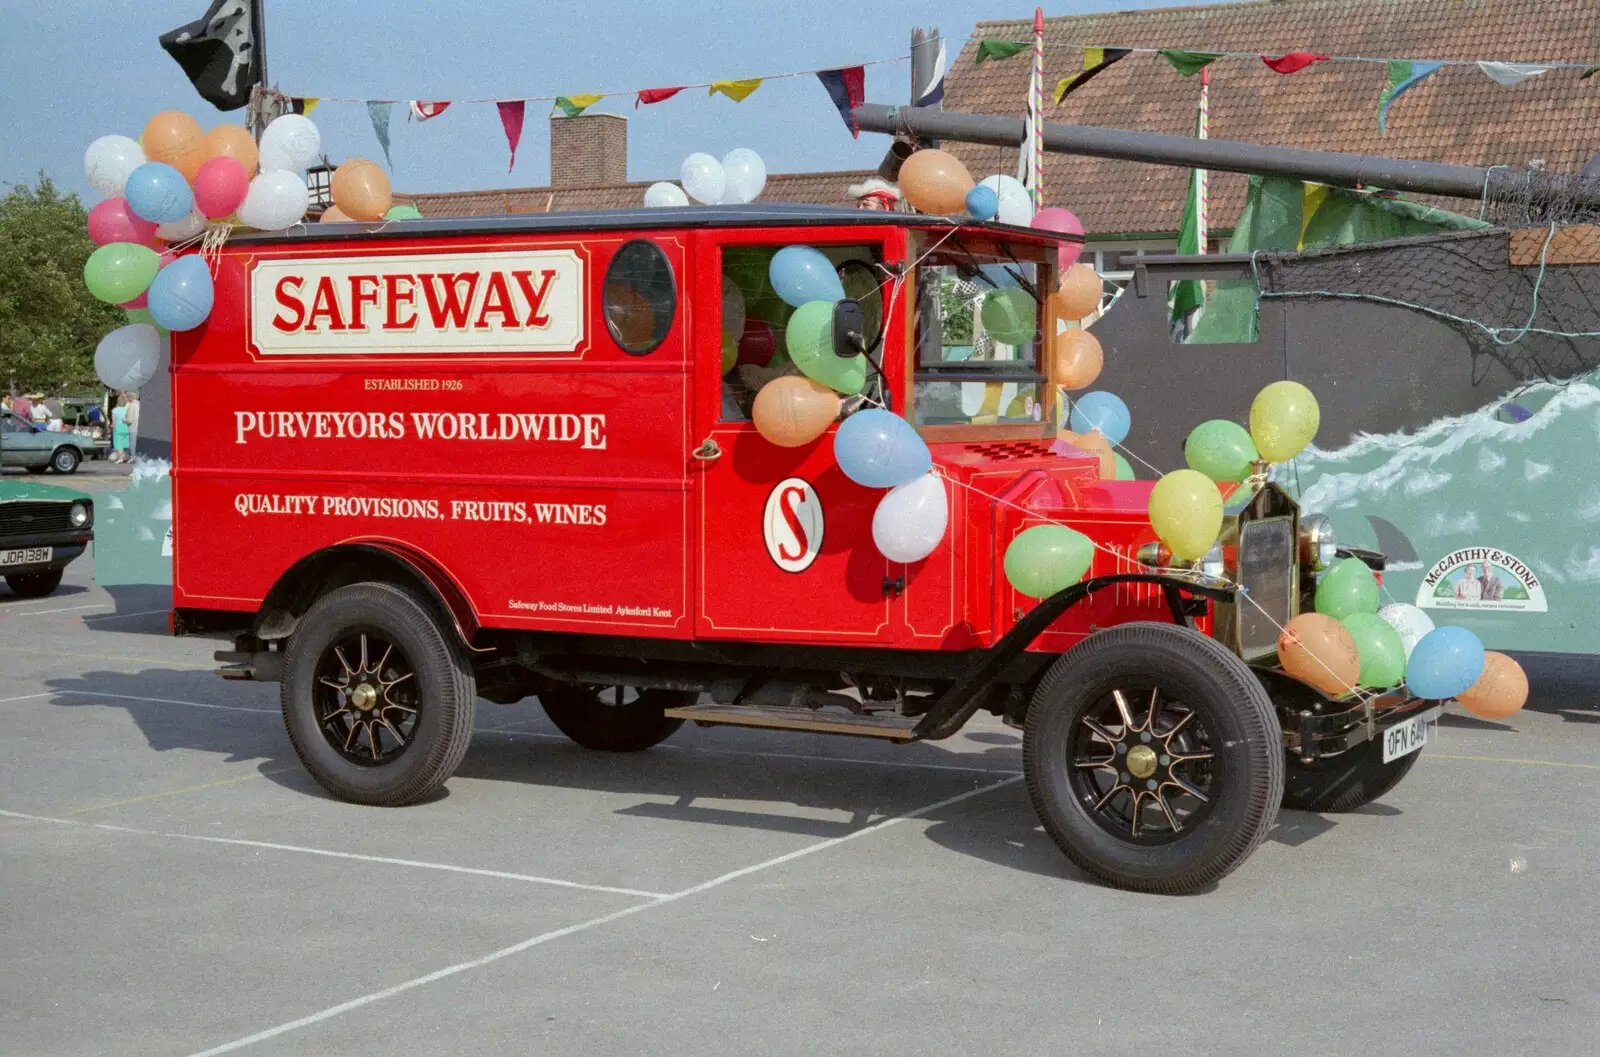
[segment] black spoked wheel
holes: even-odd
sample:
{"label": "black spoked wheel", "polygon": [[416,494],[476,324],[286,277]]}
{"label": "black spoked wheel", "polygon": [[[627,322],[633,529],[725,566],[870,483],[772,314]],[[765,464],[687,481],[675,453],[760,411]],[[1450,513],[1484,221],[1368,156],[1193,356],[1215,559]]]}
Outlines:
{"label": "black spoked wheel", "polygon": [[325,739],[347,759],[364,766],[390,762],[409,748],[419,728],[421,700],[417,692],[415,671],[406,655],[382,631],[361,628],[326,647],[317,668],[315,693],[319,725]]}
{"label": "black spoked wheel", "polygon": [[1200,714],[1159,687],[1132,681],[1113,689],[1083,713],[1073,733],[1070,780],[1075,794],[1098,825],[1113,835],[1149,845],[1169,843],[1200,824],[1213,803],[1212,736]]}
{"label": "black spoked wheel", "polygon": [[664,709],[692,705],[697,698],[695,693],[658,689],[638,689],[631,687],[563,684],[547,687],[538,694],[541,704],[554,725],[573,741],[586,748],[615,752],[635,752],[650,748],[669,737],[682,726],[683,720],[664,716]]}

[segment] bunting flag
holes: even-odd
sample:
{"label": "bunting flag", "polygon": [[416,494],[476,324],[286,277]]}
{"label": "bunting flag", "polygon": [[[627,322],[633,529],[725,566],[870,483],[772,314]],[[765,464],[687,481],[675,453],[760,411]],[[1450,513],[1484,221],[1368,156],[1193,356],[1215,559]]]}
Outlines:
{"label": "bunting flag", "polygon": [[392,102],[368,101],[367,106],[368,114],[376,137],[382,148],[386,163],[392,172],[392,159],[390,155],[390,123]]}
{"label": "bunting flag", "polygon": [[1295,73],[1315,63],[1328,61],[1331,56],[1302,52],[1291,52],[1277,57],[1261,56],[1262,62],[1275,72],[1286,75]]}
{"label": "bunting flag", "polygon": [[1542,75],[1549,71],[1552,67],[1546,65],[1502,62],[1479,61],[1475,64],[1488,76],[1502,86],[1514,86],[1534,77]]}
{"label": "bunting flag", "polygon": [[260,0],[214,0],[200,19],[161,35],[158,39],[161,46],[176,61],[201,97],[223,111],[245,107],[249,101],[252,87],[261,81],[263,72],[255,37],[255,5]]}
{"label": "bunting flag", "polygon": [[747,79],[716,81],[709,85],[708,96],[720,93],[737,102],[742,102],[762,85],[764,78],[749,78]]}
{"label": "bunting flag", "polygon": [[1122,48],[1087,47],[1083,49],[1083,71],[1059,82],[1056,87],[1054,95],[1054,104],[1059,105],[1068,94],[1080,87],[1106,68],[1130,54],[1132,49]]}
{"label": "bunting flag", "polygon": [[1589,79],[1598,72],[1600,72],[1600,65],[1595,65],[1589,67],[1580,74],[1580,79],[1585,80]]}
{"label": "bunting flag", "polygon": [[1391,104],[1405,92],[1441,68],[1443,64],[1435,61],[1391,60],[1388,64],[1389,81],[1380,99],[1378,114],[1380,134],[1386,133],[1386,115]]}
{"label": "bunting flag", "polygon": [[648,89],[640,90],[637,94],[635,102],[635,108],[642,104],[646,105],[655,104],[671,98],[685,89],[681,87],[675,87]]}
{"label": "bunting flag", "polygon": [[817,76],[853,137],[859,138],[859,128],[853,116],[853,109],[864,102],[864,66],[856,66],[846,68],[818,71]]}
{"label": "bunting flag", "polygon": [[557,110],[562,111],[566,117],[571,118],[579,116],[589,107],[606,97],[602,94],[575,94],[568,96],[560,96],[555,99],[550,116],[554,116]]}
{"label": "bunting flag", "polygon": [[1197,74],[1211,63],[1222,57],[1221,53],[1202,52],[1168,48],[1160,49],[1159,53],[1181,75],[1187,77]]}
{"label": "bunting flag", "polygon": [[944,83],[947,64],[947,50],[943,37],[939,35],[937,49],[927,82],[917,87],[913,94],[913,107],[933,107],[941,104],[944,96]]}
{"label": "bunting flag", "polygon": [[1033,60],[1030,81],[1028,135],[1021,148],[1028,161],[1024,183],[1031,196],[1035,213],[1044,207],[1044,150],[1043,146],[1044,104],[1044,44],[1045,26],[1042,8],[1036,8],[1034,26]]}
{"label": "bunting flag", "polygon": [[309,117],[316,108],[320,102],[320,97],[290,97],[287,101],[287,112]]}
{"label": "bunting flag", "polygon": [[510,162],[508,172],[514,169],[516,153],[522,132],[525,114],[525,103],[522,99],[513,101],[498,101],[496,104],[510,150]]}
{"label": "bunting flag", "polygon": [[1031,43],[997,40],[983,40],[979,42],[974,65],[980,65],[988,60],[1001,60],[1013,57],[1031,48]]}
{"label": "bunting flag", "polygon": [[[1185,206],[1180,225],[1177,253],[1181,255],[1199,255],[1206,253],[1208,238],[1208,174],[1206,170],[1192,169]],[[1188,319],[1189,314],[1203,307],[1205,300],[1205,284],[1199,280],[1185,280],[1173,284],[1169,304],[1170,316],[1176,323]],[[1195,134],[1197,139],[1207,139],[1209,122],[1209,72],[1202,72]]]}
{"label": "bunting flag", "polygon": [[408,103],[411,116],[421,122],[438,116],[452,104],[448,101],[423,101],[413,100]]}

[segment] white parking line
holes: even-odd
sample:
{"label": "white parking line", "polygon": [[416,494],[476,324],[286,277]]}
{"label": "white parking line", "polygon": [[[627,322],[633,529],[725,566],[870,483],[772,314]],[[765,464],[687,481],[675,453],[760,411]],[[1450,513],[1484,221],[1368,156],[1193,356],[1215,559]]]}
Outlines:
{"label": "white parking line", "polygon": [[271,715],[281,715],[280,709],[268,709],[206,703],[183,700],[146,697],[118,693],[98,692],[75,689],[58,691],[64,695],[77,695],[153,703],[169,704],[206,709],[256,713]]}
{"label": "white parking line", "polygon": [[164,609],[141,611],[126,613],[113,613],[101,615],[91,615],[84,618],[86,620],[117,620],[157,614],[165,614],[171,611]]}
{"label": "white parking line", "polygon": [[312,1014],[197,1053],[190,1057],[216,1057],[309,1026],[439,980],[498,961],[540,945],[713,889],[743,877],[817,853],[854,839],[880,831],[898,823],[923,816],[960,802],[1014,784],[1022,779],[1014,774],[998,782],[988,784],[862,828],[845,835],[824,840],[750,866],[729,872],[695,886],[570,926],[544,933],[470,961],[462,962],[328,1008]]}
{"label": "white parking line", "polygon": [[0,704],[29,700],[53,695],[54,691],[47,691],[43,692],[4,698],[0,698]]}
{"label": "white parking line", "polygon": [[0,617],[14,617],[46,615],[56,613],[72,612],[90,609],[104,608],[105,603],[97,603],[78,606],[39,610],[15,610],[8,607],[0,610]]}

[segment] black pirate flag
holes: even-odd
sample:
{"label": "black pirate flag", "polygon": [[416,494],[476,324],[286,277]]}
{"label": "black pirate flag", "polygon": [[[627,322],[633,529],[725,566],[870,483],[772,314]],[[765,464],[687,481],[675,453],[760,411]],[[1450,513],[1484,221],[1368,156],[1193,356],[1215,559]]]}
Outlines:
{"label": "black pirate flag", "polygon": [[178,62],[201,96],[221,110],[239,109],[248,103],[252,85],[260,80],[261,67],[254,20],[256,0],[214,0],[202,19],[164,34],[159,39],[161,46]]}

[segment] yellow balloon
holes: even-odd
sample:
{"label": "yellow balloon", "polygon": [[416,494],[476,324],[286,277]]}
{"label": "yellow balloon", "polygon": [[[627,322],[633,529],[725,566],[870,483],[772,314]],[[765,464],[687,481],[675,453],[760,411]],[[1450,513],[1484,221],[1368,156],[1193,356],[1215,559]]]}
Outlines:
{"label": "yellow balloon", "polygon": [[1253,401],[1250,412],[1250,434],[1261,457],[1269,462],[1282,462],[1293,458],[1312,440],[1320,424],[1320,410],[1316,398],[1308,388],[1294,381],[1277,381],[1266,386]]}
{"label": "yellow balloon", "polygon": [[1202,558],[1211,548],[1221,530],[1223,518],[1223,500],[1217,484],[1200,472],[1190,469],[1181,469],[1164,474],[1151,491],[1148,510],[1152,527],[1176,558],[1187,561]]}
{"label": "yellow balloon", "polygon": [[738,340],[734,335],[725,333],[722,335],[721,356],[721,374],[726,375],[736,365],[738,356]]}

